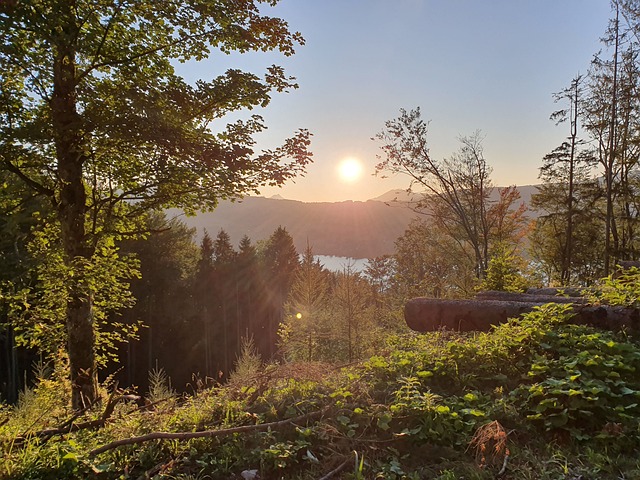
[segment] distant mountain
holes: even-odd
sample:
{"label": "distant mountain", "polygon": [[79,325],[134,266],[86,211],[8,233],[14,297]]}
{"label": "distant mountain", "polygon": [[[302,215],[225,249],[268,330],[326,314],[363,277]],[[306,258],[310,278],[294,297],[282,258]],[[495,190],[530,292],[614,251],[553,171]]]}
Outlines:
{"label": "distant mountain", "polygon": [[423,194],[413,192],[409,192],[405,189],[395,189],[387,192],[370,200],[374,201],[378,201],[387,203],[394,202],[401,203],[405,203],[415,201],[419,199]]}
{"label": "distant mountain", "polygon": [[[361,258],[368,258],[393,253],[395,239],[403,234],[411,220],[417,215],[406,207],[390,206],[378,201],[356,202],[351,201],[328,203],[308,203],[290,200],[259,197],[248,197],[238,202],[221,202],[213,212],[200,213],[193,217],[180,217],[188,226],[197,228],[199,237],[205,228],[211,236],[215,236],[220,229],[224,229],[230,236],[234,245],[238,244],[243,235],[248,235],[253,242],[268,238],[278,226],[284,226],[292,236],[299,253],[305,249],[308,241],[313,248],[315,254]],[[180,212],[173,210],[169,213],[177,216]]]}
{"label": "distant mountain", "polygon": [[[308,241],[316,254],[357,258],[369,258],[394,253],[394,241],[404,233],[412,219],[419,215],[405,206],[410,197],[405,190],[393,190],[375,199],[364,202],[353,201],[308,203],[284,199],[278,195],[274,198],[248,197],[238,202],[221,202],[213,212],[200,213],[193,217],[180,217],[188,226],[196,228],[200,238],[205,228],[213,238],[223,228],[230,236],[233,243],[236,247],[245,233],[254,242],[268,238],[278,226],[284,226],[292,236],[299,253],[305,249]],[[529,202],[535,186],[519,187],[523,201]],[[181,215],[178,210],[170,210],[169,216]]]}
{"label": "distant mountain", "polygon": [[[420,199],[424,193],[409,192],[405,189],[394,189],[372,199],[374,201],[379,201],[387,203],[410,203]],[[518,186],[517,188],[521,196],[521,201],[528,205],[530,204],[531,196],[537,192],[538,186],[534,185],[526,185],[524,186]],[[491,200],[496,200],[498,197],[499,187],[494,190]]]}

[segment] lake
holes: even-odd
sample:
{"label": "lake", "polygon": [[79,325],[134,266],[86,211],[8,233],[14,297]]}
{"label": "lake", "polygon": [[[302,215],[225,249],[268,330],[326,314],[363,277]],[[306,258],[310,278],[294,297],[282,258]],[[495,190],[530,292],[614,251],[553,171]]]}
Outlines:
{"label": "lake", "polygon": [[363,272],[369,259],[355,259],[346,257],[322,255],[314,255],[314,258],[319,261],[328,270],[336,272],[342,271],[349,266],[351,266],[351,270],[355,272]]}

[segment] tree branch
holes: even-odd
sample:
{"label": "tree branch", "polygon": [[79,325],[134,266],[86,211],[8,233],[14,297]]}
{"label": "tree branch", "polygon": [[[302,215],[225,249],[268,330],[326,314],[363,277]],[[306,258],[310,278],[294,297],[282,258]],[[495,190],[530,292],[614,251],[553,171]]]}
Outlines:
{"label": "tree branch", "polygon": [[89,456],[92,457],[121,446],[134,444],[138,444],[159,439],[163,440],[167,439],[176,440],[188,440],[196,438],[210,438],[230,435],[235,433],[239,433],[268,430],[274,428],[285,426],[291,423],[305,421],[321,416],[327,410],[325,409],[284,420],[268,423],[252,425],[248,425],[226,429],[218,430],[209,430],[197,432],[179,432],[175,433],[165,432],[153,432],[145,435],[114,441],[89,452]]}
{"label": "tree branch", "polygon": [[20,178],[27,186],[38,193],[46,196],[52,198],[50,199],[55,199],[55,193],[53,190],[46,187],[25,174],[21,169],[5,158],[3,158],[2,162],[8,171],[14,174]]}

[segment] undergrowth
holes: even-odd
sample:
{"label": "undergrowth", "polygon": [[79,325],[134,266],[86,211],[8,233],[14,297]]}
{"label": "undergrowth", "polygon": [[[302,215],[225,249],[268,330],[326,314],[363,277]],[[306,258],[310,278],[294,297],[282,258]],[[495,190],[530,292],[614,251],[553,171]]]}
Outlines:
{"label": "undergrowth", "polygon": [[[103,401],[75,418],[67,409],[68,385],[60,373],[40,371],[37,386],[24,392],[17,405],[0,407],[1,479],[46,479],[85,478],[108,479],[209,479],[250,478],[317,479],[335,470],[333,478],[366,479],[577,479],[640,479],[640,463],[636,453],[640,447],[640,349],[637,339],[623,332],[610,332],[571,324],[567,305],[546,305],[527,315],[504,324],[487,333],[463,334],[440,332],[389,336],[381,353],[362,363],[341,368],[327,364],[307,363],[261,365],[249,343],[228,385],[202,388],[188,396],[177,396],[162,371],[154,371],[146,403],[123,391],[103,425],[46,437],[43,430],[100,419],[115,394],[104,392]],[[211,438],[154,440],[115,447],[97,455],[90,452],[113,441],[156,432],[187,432],[217,431],[299,417],[315,412],[316,416],[262,430],[237,431]]]}

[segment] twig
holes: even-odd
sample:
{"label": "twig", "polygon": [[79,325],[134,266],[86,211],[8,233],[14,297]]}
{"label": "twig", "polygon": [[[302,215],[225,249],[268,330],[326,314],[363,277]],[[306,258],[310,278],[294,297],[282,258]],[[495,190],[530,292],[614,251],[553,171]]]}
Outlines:
{"label": "twig", "polygon": [[283,426],[294,422],[298,422],[311,419],[322,415],[326,409],[318,411],[292,418],[269,423],[243,426],[219,430],[211,430],[196,432],[180,432],[176,433],[164,432],[153,432],[145,435],[114,441],[89,452],[89,456],[94,456],[107,451],[124,445],[137,444],[157,439],[188,440],[196,438],[209,438],[229,435],[231,434],[266,430]]}
{"label": "twig", "polygon": [[148,480],[152,478],[157,474],[170,467],[176,462],[172,458],[169,462],[165,463],[166,462],[159,463],[159,464],[144,472],[137,480]]}
{"label": "twig", "polygon": [[509,454],[507,453],[504,458],[503,464],[501,469],[498,473],[497,475],[498,477],[502,476],[506,472],[509,456]]}
{"label": "twig", "polygon": [[351,460],[351,457],[347,457],[340,465],[333,470],[329,472],[325,475],[318,480],[328,480],[343,470],[348,464]]}

